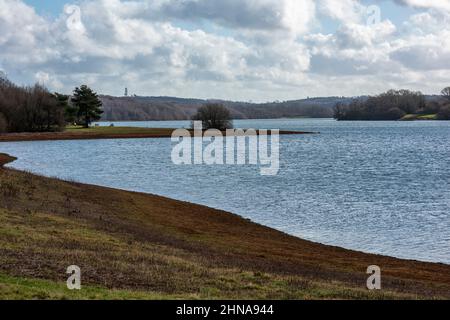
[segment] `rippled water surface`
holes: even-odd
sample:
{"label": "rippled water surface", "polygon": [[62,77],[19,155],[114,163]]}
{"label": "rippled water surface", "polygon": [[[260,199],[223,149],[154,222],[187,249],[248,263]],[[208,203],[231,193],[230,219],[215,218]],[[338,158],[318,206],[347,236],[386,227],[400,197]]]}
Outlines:
{"label": "rippled water surface", "polygon": [[[405,258],[450,263],[450,122],[337,122],[330,120],[297,119],[293,120],[266,120],[236,121],[236,127],[253,128],[272,128],[320,131],[320,135],[286,136],[281,137],[281,171],[277,177],[264,177],[259,175],[259,168],[250,166],[174,166],[171,161],[171,139],[67,141],[0,143],[0,152],[7,152],[20,158],[11,166],[51,176],[74,179],[83,182],[151,193],[202,204],[236,213],[258,222],[306,239],[353,249]],[[150,122],[146,123],[124,123],[128,125],[155,127],[187,127],[189,122]]]}

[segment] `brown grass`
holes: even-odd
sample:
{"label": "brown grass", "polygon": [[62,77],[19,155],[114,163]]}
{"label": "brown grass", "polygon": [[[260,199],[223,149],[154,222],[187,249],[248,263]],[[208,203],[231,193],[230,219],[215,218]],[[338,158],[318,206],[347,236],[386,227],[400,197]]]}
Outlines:
{"label": "brown grass", "polygon": [[[0,134],[0,142],[36,141],[69,140],[83,140],[106,139],[130,139],[153,138],[170,138],[175,129],[153,128],[121,127],[95,127],[87,129],[81,128],[70,128],[63,132],[21,133],[12,133]],[[290,131],[281,131],[280,135],[311,134],[310,132]]]}
{"label": "brown grass", "polygon": [[[82,267],[84,283],[112,289],[145,291],[193,298],[295,299],[300,298],[376,299],[391,298],[450,298],[450,265],[408,261],[356,252],[305,241],[253,223],[235,215],[201,206],[150,195],[62,181],[8,169],[0,169],[0,272],[12,276],[43,279],[55,281],[66,281],[65,268],[73,263]],[[366,291],[366,268],[373,264],[381,266],[383,274],[383,291],[375,293]]]}
{"label": "brown grass", "polygon": [[16,160],[18,159],[13,157],[12,157],[6,154],[0,153],[0,168],[7,164]]}

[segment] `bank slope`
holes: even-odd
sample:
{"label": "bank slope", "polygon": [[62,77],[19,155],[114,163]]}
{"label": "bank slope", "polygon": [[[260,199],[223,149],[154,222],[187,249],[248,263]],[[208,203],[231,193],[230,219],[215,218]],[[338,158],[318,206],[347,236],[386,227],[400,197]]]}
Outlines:
{"label": "bank slope", "polygon": [[[446,265],[408,261],[356,252],[305,241],[253,223],[235,215],[201,206],[156,196],[56,180],[9,169],[0,169],[0,289],[12,298],[78,298],[94,299],[110,298],[125,299],[130,298],[249,299],[349,299],[426,298],[450,298],[450,266]],[[81,267],[84,290],[73,294],[64,288],[67,267],[74,264]],[[383,273],[383,291],[369,292],[366,288],[366,268],[372,264],[380,265]]]}

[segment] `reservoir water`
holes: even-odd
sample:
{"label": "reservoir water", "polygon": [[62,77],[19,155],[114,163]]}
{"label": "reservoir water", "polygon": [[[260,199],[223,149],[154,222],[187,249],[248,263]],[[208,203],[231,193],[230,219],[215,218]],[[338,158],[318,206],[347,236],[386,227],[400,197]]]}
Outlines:
{"label": "reservoir water", "polygon": [[[322,132],[316,135],[281,136],[281,168],[278,176],[260,176],[258,166],[175,166],[171,160],[172,142],[168,139],[145,139],[0,143],[0,151],[19,157],[10,167],[28,170],[45,175],[87,183],[156,194],[230,211],[257,222],[305,239],[362,251],[416,260],[450,263],[450,122],[338,122],[326,119],[282,119],[237,121],[234,126],[244,128],[285,129]],[[189,122],[170,122],[115,123],[119,125],[151,127],[189,127]]]}

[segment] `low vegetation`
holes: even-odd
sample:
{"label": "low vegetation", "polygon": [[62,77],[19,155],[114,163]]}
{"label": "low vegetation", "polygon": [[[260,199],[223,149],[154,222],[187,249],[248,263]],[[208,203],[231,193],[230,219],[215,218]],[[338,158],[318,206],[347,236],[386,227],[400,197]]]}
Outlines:
{"label": "low vegetation", "polygon": [[73,290],[75,291],[68,290],[64,282],[60,282],[31,278],[13,277],[0,274],[0,300],[101,300],[144,300],[176,299],[181,297],[166,295],[161,295],[153,293],[141,291],[117,290],[113,290],[97,286],[83,286],[82,291]]}
{"label": "low vegetation", "polygon": [[[172,298],[205,299],[392,299],[450,298],[450,266],[410,261],[366,254],[304,241],[256,224],[231,214],[205,207],[154,196],[62,181],[8,169],[0,169],[0,297],[10,299],[168,299]],[[383,271],[383,291],[370,292],[366,289],[367,267],[374,264],[380,265]],[[67,266],[76,264],[82,268],[82,291],[70,292],[65,287]]]}

